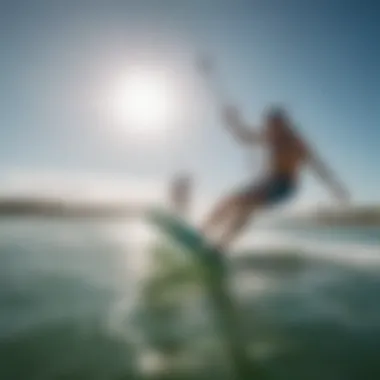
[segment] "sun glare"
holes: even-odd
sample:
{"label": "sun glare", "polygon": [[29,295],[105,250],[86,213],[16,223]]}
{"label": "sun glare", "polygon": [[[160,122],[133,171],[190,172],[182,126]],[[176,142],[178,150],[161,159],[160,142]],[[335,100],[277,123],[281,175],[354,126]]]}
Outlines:
{"label": "sun glare", "polygon": [[167,76],[160,72],[139,70],[135,70],[128,73],[125,77],[121,79],[113,96],[113,104],[111,105],[114,110],[113,112],[117,122],[129,129],[136,131],[143,131],[147,132],[158,131],[166,128],[173,119],[175,111],[175,98],[172,84]]}

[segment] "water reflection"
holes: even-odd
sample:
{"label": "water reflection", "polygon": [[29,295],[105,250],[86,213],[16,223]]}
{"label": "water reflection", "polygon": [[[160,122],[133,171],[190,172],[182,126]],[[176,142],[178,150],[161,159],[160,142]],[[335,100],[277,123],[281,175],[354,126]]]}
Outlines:
{"label": "water reflection", "polygon": [[[1,271],[0,303],[2,312],[0,316],[0,377],[6,379],[126,379],[167,378],[200,379],[208,377],[222,379],[231,376],[230,362],[215,315],[216,311],[202,283],[202,271],[177,247],[153,237],[137,251],[137,243],[146,241],[126,224],[53,223],[23,221],[4,224],[0,227],[0,249]],[[377,267],[357,265],[342,253],[339,260],[333,255],[287,250],[247,251],[230,262],[230,285],[238,307],[240,323],[250,360],[259,364],[272,379],[373,379],[380,376],[380,367],[377,359],[380,346],[380,305],[378,298],[380,283]],[[141,261],[149,263],[147,271],[141,270]]]}

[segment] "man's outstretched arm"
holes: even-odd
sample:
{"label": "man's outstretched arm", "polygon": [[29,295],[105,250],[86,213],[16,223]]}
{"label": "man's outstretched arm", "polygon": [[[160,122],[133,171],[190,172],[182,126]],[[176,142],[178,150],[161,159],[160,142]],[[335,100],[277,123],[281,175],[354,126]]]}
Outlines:
{"label": "man's outstretched arm", "polygon": [[350,197],[348,189],[340,182],[335,174],[322,160],[317,154],[309,149],[307,155],[309,165],[313,170],[319,177],[329,188],[337,199],[342,202],[348,202]]}
{"label": "man's outstretched arm", "polygon": [[226,106],[222,112],[223,120],[229,131],[237,141],[243,144],[262,144],[264,141],[263,137],[260,132],[253,129],[248,126],[242,122],[238,111],[235,107],[231,106]]}

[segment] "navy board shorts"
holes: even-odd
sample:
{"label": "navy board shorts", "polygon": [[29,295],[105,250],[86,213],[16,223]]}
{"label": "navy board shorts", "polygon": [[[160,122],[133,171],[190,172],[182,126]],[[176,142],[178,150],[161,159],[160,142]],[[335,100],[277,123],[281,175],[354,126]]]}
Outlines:
{"label": "navy board shorts", "polygon": [[261,201],[265,204],[273,205],[279,203],[288,199],[295,193],[296,189],[296,184],[294,180],[288,176],[276,175],[274,176],[268,177],[256,183],[251,183],[246,186],[238,192],[241,196],[246,197],[249,199],[255,197],[259,197]]}

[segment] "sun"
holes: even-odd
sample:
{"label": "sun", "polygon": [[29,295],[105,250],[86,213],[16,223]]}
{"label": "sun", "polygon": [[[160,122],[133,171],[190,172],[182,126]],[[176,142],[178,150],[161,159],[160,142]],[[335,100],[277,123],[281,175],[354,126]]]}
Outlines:
{"label": "sun", "polygon": [[176,111],[176,97],[174,93],[173,83],[164,72],[157,70],[135,69],[129,71],[126,75],[119,79],[118,83],[114,91],[111,107],[116,121],[130,130],[137,132],[148,132],[159,131],[168,126],[173,119]]}

